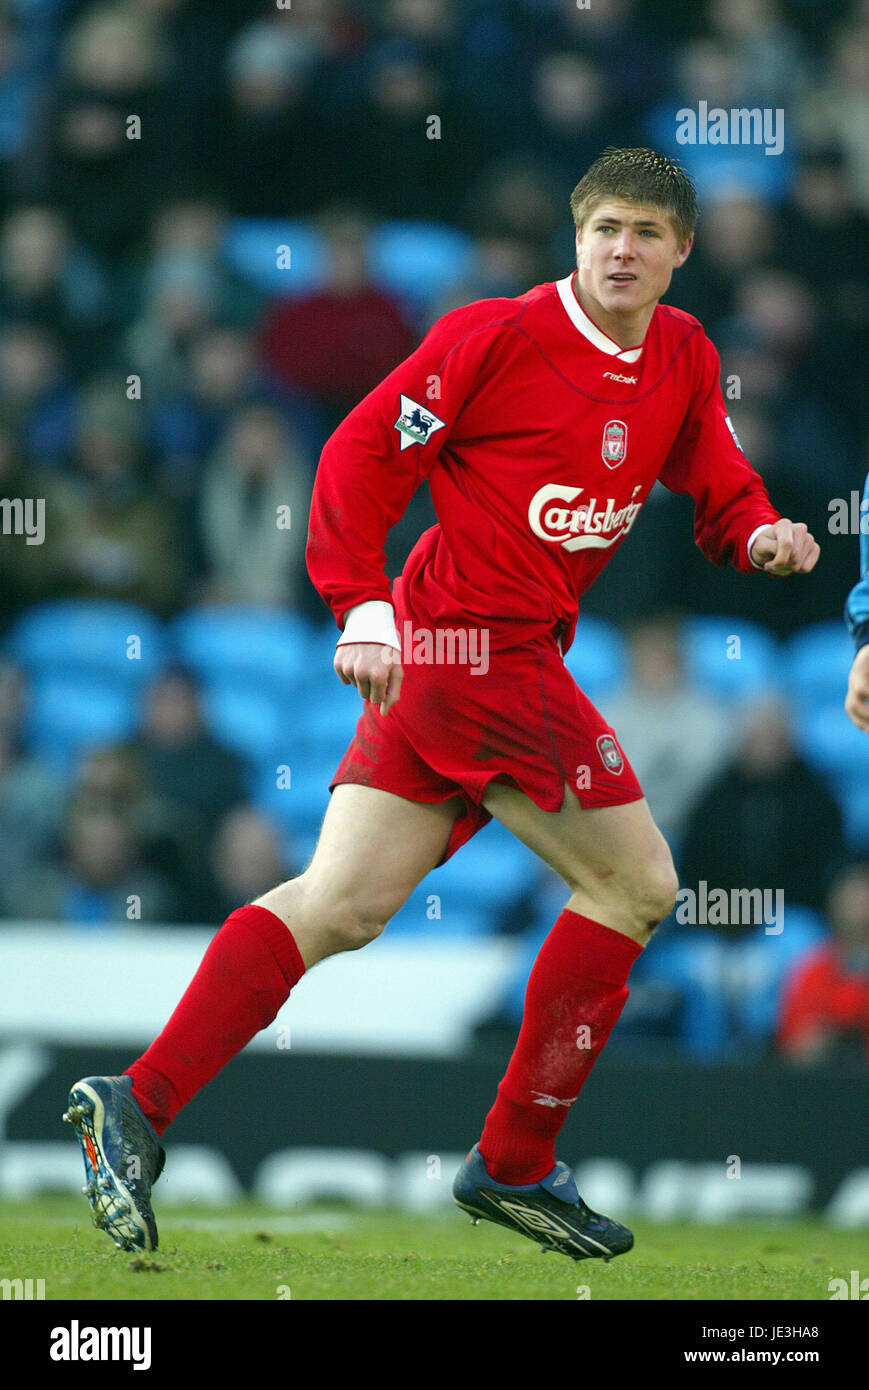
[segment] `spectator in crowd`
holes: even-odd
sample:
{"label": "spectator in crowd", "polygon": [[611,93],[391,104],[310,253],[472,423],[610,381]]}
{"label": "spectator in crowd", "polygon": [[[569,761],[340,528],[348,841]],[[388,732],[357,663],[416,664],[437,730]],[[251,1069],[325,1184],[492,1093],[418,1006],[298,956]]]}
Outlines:
{"label": "spectator in crowd", "polygon": [[92,5],[75,20],[66,35],[62,62],[65,76],[43,121],[44,171],[38,195],[47,197],[65,214],[76,236],[115,267],[141,241],[149,223],[149,212],[157,198],[164,195],[174,165],[179,181],[194,171],[177,167],[181,147],[174,134],[173,95],[167,84],[168,58],[158,27],[141,7],[121,3]]}
{"label": "spectator in crowd", "polygon": [[27,751],[25,741],[27,690],[23,673],[8,659],[0,657],[0,904],[4,901],[4,886],[26,879],[35,865],[49,853],[60,827],[63,793],[56,771],[37,755]]}
{"label": "spectator in crowd", "polygon": [[835,1061],[850,1057],[869,1061],[869,863],[858,863],[847,866],[834,882],[828,899],[827,912],[831,935],[794,965],[786,978],[777,1031],[778,1050],[793,1062],[812,1063]]}
{"label": "spectator in crowd", "polygon": [[129,826],[139,846],[142,865],[157,873],[171,890],[176,921],[200,921],[202,897],[201,866],[208,853],[208,818],[198,816],[188,805],[171,799],[155,787],[140,744],[129,745],[98,748],[86,754],[79,767],[72,794],[77,801],[117,817]]}
{"label": "spectator in crowd", "polygon": [[187,383],[189,356],[193,344],[201,333],[217,323],[219,308],[219,280],[211,263],[199,253],[179,250],[164,255],[153,262],[146,276],[143,311],[127,333],[126,342],[131,367],[147,382],[149,393],[159,398]]}
{"label": "spectator in crowd", "polygon": [[[743,713],[735,747],[727,765],[700,795],[689,816],[681,856],[681,883],[696,891],[701,880],[724,890],[753,887],[782,890],[788,901],[819,910],[823,907],[831,872],[844,856],[841,809],[822,780],[795,750],[786,705],[774,695],[750,703]],[[747,930],[743,923],[731,923],[716,929],[735,937]]]}
{"label": "spectator in crowd", "polygon": [[518,117],[527,68],[528,50],[517,40],[516,13],[499,4],[469,5],[459,0],[387,0],[383,6],[372,8],[380,40],[402,40],[442,76],[450,92],[461,92],[486,135],[487,143],[502,144],[504,128]]}
{"label": "spectator in crowd", "polygon": [[712,0],[709,9],[709,24],[715,38],[724,44],[733,57],[740,76],[741,87],[747,99],[756,103],[763,96],[763,104],[769,107],[791,109],[804,92],[808,79],[806,56],[799,38],[785,20],[779,0]]}
{"label": "spectator in crowd", "polygon": [[541,262],[538,251],[534,245],[517,236],[495,230],[476,239],[474,264],[466,277],[456,280],[431,306],[428,317],[432,323],[452,309],[482,298],[511,297],[524,293],[528,286],[545,281],[548,270]]}
{"label": "spectator in crowd", "polygon": [[820,913],[830,876],[844,857],[840,809],[823,783],[794,750],[786,707],[776,696],[753,700],[743,711],[735,745],[728,763],[701,793],[690,814],[678,863],[681,887],[674,915],[659,928],[644,960],[641,980],[651,990],[670,994],[677,1039],[690,1055],[709,1060],[736,1056],[741,1049],[767,1050],[773,1038],[784,979],[792,965],[815,946],[824,932]]}
{"label": "spectator in crowd", "polygon": [[70,450],[74,433],[77,399],[68,375],[68,365],[54,333],[43,327],[26,323],[0,323],[0,407],[4,420],[13,426],[19,443],[25,454],[41,465],[56,467]]}
{"label": "spectator in crowd", "polygon": [[183,575],[182,552],[173,501],[147,487],[143,466],[141,405],[125,396],[123,378],[92,382],[81,399],[76,432],[75,468],[69,475],[52,480],[46,496],[46,514],[50,517],[41,567],[45,598],[60,594],[124,599],[166,615],[179,605]]}
{"label": "spectator in crowd", "polygon": [[339,208],[320,219],[326,265],[323,286],[298,297],[276,301],[267,310],[258,338],[262,364],[279,382],[314,395],[325,409],[328,431],[413,349],[416,339],[395,296],[373,283],[369,261],[370,222],[356,210]]}
{"label": "spectator in crowd", "polygon": [[590,57],[613,90],[620,107],[627,107],[633,121],[638,119],[649,102],[649,94],[666,88],[670,74],[671,60],[666,45],[662,44],[660,34],[648,22],[648,14],[641,0],[607,0],[606,5],[556,6],[547,25],[547,38],[553,30],[550,40],[565,48],[578,48]]}
{"label": "spectator in crowd", "polygon": [[71,801],[62,828],[62,842],[58,857],[35,868],[26,878],[19,876],[4,886],[5,910],[10,917],[60,921],[78,925],[106,926],[138,921],[168,923],[177,920],[178,905],[164,876],[142,862],[142,844],[131,822],[85,797]]}
{"label": "spectator in crowd", "polygon": [[865,155],[869,126],[869,16],[864,13],[847,19],[836,27],[830,50],[830,60],[821,77],[813,82],[797,112],[796,125],[809,148],[832,147],[841,152],[855,199],[863,212],[869,214],[869,170]]}
{"label": "spectator in crowd", "polygon": [[855,330],[864,323],[869,306],[869,287],[858,269],[869,260],[869,215],[858,204],[840,151],[833,148],[807,152],[798,170],[791,202],[780,211],[781,236],[776,245],[776,260],[780,266],[809,284],[822,295],[826,320]]}
{"label": "spectator in crowd", "polygon": [[576,171],[586,168],[607,145],[630,145],[629,126],[626,109],[617,105],[615,88],[607,79],[605,72],[589,59],[575,52],[555,51],[540,58],[534,68],[529,119],[525,122],[521,144],[536,160],[549,167],[562,186],[571,187],[576,180]]}
{"label": "spectator in crowd", "polygon": [[[827,465],[822,471],[812,470],[820,485],[826,484],[828,467],[841,475],[846,455],[864,448],[867,416],[859,357],[852,349],[853,334],[861,332],[869,309],[869,286],[858,270],[869,258],[869,215],[857,202],[840,154],[834,150],[821,150],[805,158],[797,177],[792,204],[781,212],[781,236],[776,259],[785,270],[812,291],[818,312],[809,353],[814,372],[813,395],[835,413],[837,433],[844,435],[844,448],[825,446]],[[806,471],[815,450],[809,445],[804,451]]]}
{"label": "spectator in crowd", "polygon": [[191,504],[196,497],[205,459],[214,451],[234,412],[242,407],[254,393],[254,369],[251,335],[241,330],[216,327],[202,331],[190,345],[188,381],[178,383],[154,402],[149,417],[149,437],[161,459],[161,481],[170,493],[183,504]]}
{"label": "spectator in crowd", "polygon": [[313,213],[327,194],[333,175],[327,129],[321,127],[313,77],[319,55],[316,38],[272,16],[249,25],[234,38],[227,54],[227,84],[222,104],[223,113],[216,132],[214,160],[224,203],[236,216],[269,217],[290,205],[297,216]]}
{"label": "spectator in crowd", "polygon": [[203,589],[208,601],[299,606],[307,584],[304,555],[311,481],[311,468],[281,414],[268,406],[251,404],[242,408],[232,420],[203,477],[199,518],[201,546],[207,568]]}
{"label": "spectator in crowd", "polygon": [[236,273],[227,252],[226,246],[230,223],[226,207],[217,197],[191,194],[171,199],[159,206],[152,218],[149,238],[127,262],[122,279],[125,285],[125,297],[129,304],[142,303],[147,299],[148,288],[159,282],[161,267],[169,273],[175,266],[197,266],[212,289],[216,316],[222,324],[246,329],[259,308],[261,292]]}
{"label": "spectator in crowd", "polygon": [[703,113],[767,107],[766,97],[747,87],[752,75],[741,67],[737,48],[729,41],[704,36],[690,39],[676,46],[675,70],[671,89],[664,100],[648,112],[644,125],[647,142],[681,160],[695,181],[702,205],[734,188],[777,203],[788,196],[795,167],[793,141],[789,138],[779,108],[770,108],[775,125],[768,126],[765,139],[728,138],[722,143],[709,142],[705,127],[700,131],[684,124],[683,112],[694,113],[687,118],[703,122]]}
{"label": "spectator in crowd", "polygon": [[26,163],[32,143],[35,119],[50,74],[38,32],[45,17],[36,13],[37,7],[5,5],[0,10],[0,217],[12,201],[19,186],[22,164]]}
{"label": "spectator in crowd", "polygon": [[154,401],[148,417],[148,436],[159,459],[158,484],[181,504],[185,521],[192,521],[206,461],[217,449],[237,413],[249,404],[272,404],[295,425],[308,456],[314,457],[323,438],[316,410],[309,398],[271,381],[256,363],[252,332],[218,325],[200,332],[190,343],[187,375]]}
{"label": "spectator in crowd", "polygon": [[65,220],[49,205],[29,205],[12,210],[0,229],[0,319],[8,322],[29,323],[57,334],[65,353],[79,375],[98,365],[100,355],[110,344],[109,284],[96,259],[72,243]]}
{"label": "spectator in crowd", "polygon": [[204,721],[199,683],[193,673],[183,667],[175,666],[164,671],[152,683],[146,692],[142,730],[132,746],[147,778],[159,798],[167,804],[187,810],[211,832],[220,818],[243,798],[245,768],[241,759],[212,736]]}
{"label": "spectator in crowd", "polygon": [[707,215],[704,219],[702,233],[673,287],[671,301],[699,316],[700,310],[709,318],[710,332],[733,311],[735,297],[743,277],[756,268],[767,265],[779,243],[775,215],[767,204],[746,190],[731,189],[707,200]]}
{"label": "spectator in crowd", "polygon": [[568,268],[574,263],[576,254],[569,234],[564,237],[564,186],[548,167],[530,155],[514,152],[487,163],[472,179],[463,211],[463,220],[477,237],[497,236],[513,238],[536,250],[539,280],[552,278],[552,261],[557,238],[558,251]]}
{"label": "spectator in crowd", "polygon": [[213,841],[209,864],[211,874],[213,896],[206,921],[222,921],[233,903],[252,901],[295,870],[281,842],[276,826],[268,817],[254,807],[242,805],[227,813],[219,824]]}
{"label": "spectator in crowd", "polygon": [[694,802],[728,757],[733,736],[733,716],[730,708],[690,683],[685,670],[680,622],[673,618],[664,616],[636,625],[630,635],[631,675],[628,685],[606,703],[606,717],[619,733],[619,739],[638,776],[658,824],[675,853],[682,838],[687,816]]}
{"label": "spectator in crowd", "polygon": [[375,45],[369,53],[364,95],[352,125],[352,139],[339,141],[332,157],[336,181],[332,193],[359,187],[357,150],[365,149],[365,201],[380,218],[414,218],[455,223],[458,209],[464,204],[474,172],[494,154],[476,117],[459,92],[451,91],[442,69],[425,55],[416,42],[391,37]]}

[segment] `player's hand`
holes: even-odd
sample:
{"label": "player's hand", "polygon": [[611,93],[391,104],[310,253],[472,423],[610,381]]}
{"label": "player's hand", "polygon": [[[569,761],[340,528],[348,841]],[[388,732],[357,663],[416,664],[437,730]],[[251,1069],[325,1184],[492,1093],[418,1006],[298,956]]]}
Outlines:
{"label": "player's hand", "polygon": [[820,547],[803,523],[795,523],[786,518],[782,518],[760,531],[754,541],[750,552],[753,562],[772,575],[781,576],[797,573],[807,573],[814,568],[820,553]]}
{"label": "player's hand", "polygon": [[845,704],[845,710],[852,722],[860,729],[869,732],[869,668],[869,645],[865,645],[856,652],[849,676],[848,688]]}
{"label": "player's hand", "polygon": [[355,685],[363,699],[379,705],[381,714],[386,715],[391,707],[398,702],[403,675],[400,650],[378,643],[348,643],[337,647],[334,660],[334,669],[343,683]]}

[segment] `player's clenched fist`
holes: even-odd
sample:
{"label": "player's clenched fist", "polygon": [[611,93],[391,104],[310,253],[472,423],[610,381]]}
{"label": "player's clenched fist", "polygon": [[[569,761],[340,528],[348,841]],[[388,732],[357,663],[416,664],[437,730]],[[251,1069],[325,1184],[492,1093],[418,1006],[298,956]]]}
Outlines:
{"label": "player's clenched fist", "polygon": [[858,728],[869,733],[869,658],[869,645],[864,645],[857,652],[850,671],[847,694],[845,702],[845,711]]}
{"label": "player's clenched fist", "polygon": [[786,518],[781,518],[758,533],[750,551],[753,562],[772,575],[788,575],[794,573],[807,573],[814,568],[820,553],[820,547],[803,523],[795,523]]}
{"label": "player's clenched fist", "polygon": [[348,643],[337,647],[334,660],[334,669],[343,683],[355,685],[363,699],[379,705],[381,714],[385,715],[398,700],[403,674],[400,653],[396,648],[376,643]]}

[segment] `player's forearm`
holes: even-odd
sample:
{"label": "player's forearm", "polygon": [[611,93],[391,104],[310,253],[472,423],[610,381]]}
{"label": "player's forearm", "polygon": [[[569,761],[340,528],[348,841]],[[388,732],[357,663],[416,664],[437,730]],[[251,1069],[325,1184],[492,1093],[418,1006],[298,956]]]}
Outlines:
{"label": "player's forearm", "polygon": [[[381,555],[379,564],[376,556],[372,557],[346,548],[339,537],[320,532],[310,528],[306,552],[306,563],[311,581],[332,612],[339,627],[344,629],[348,613],[362,605],[379,604],[392,608],[390,583],[385,572],[385,563]],[[360,636],[353,640],[380,640],[375,638],[367,639]]]}
{"label": "player's forearm", "polygon": [[695,519],[695,540],[700,549],[717,565],[729,564],[744,573],[751,573],[760,568],[752,559],[751,548],[759,532],[780,519],[780,515],[770,502],[763,485],[758,477],[759,488],[750,485],[737,496],[716,507],[711,499],[706,507],[698,506]]}
{"label": "player's forearm", "polygon": [[387,532],[412,495],[412,480],[395,479],[391,496],[385,468],[372,447],[365,450],[349,437],[349,430],[343,426],[330,438],[322,453],[312,495],[306,550],[306,563],[311,581],[332,611],[340,628],[348,611],[369,601],[391,604],[391,586],[385,571],[384,546]]}

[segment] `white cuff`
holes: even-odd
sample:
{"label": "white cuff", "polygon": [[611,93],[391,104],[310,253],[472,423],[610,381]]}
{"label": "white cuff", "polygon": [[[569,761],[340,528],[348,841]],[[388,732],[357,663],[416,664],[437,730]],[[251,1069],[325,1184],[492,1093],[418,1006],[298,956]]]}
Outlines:
{"label": "white cuff", "polygon": [[348,610],[345,619],[344,629],[336,645],[339,647],[351,643],[369,643],[393,647],[401,652],[401,645],[396,628],[394,609],[390,602],[378,600],[370,600],[359,604]]}
{"label": "white cuff", "polygon": [[747,546],[747,552],[750,562],[755,569],[763,570],[763,565],[757,565],[754,561],[751,554],[752,545],[759,533],[775,523],[766,522],[760,525],[753,531],[748,539]]}

